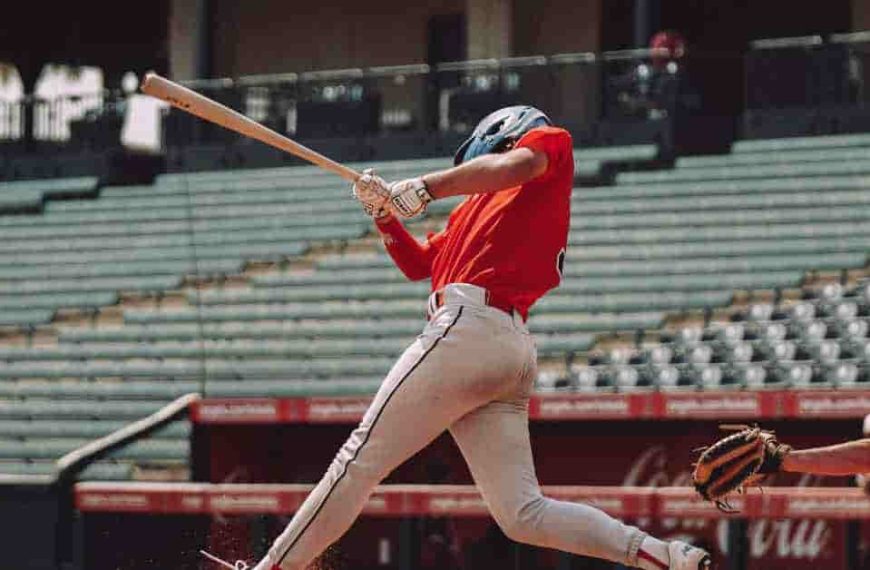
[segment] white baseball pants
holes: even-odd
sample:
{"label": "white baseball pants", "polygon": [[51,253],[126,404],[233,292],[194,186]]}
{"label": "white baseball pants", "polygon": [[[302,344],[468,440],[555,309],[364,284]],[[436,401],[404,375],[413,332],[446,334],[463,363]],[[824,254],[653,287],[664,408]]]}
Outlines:
{"label": "white baseball pants", "polygon": [[528,429],[528,400],[536,375],[536,352],[533,340],[521,318],[484,304],[485,291],[472,285],[456,284],[445,287],[442,306],[432,315],[422,334],[407,348],[387,376],[358,427],[350,435],[325,474],[255,570],[270,570],[276,565],[285,570],[302,570],[350,527],[375,486],[393,470],[449,428],[469,466],[474,480],[498,525],[512,540],[636,566],[637,552],[646,534],[590,506],[553,500],[542,496],[534,469]]}

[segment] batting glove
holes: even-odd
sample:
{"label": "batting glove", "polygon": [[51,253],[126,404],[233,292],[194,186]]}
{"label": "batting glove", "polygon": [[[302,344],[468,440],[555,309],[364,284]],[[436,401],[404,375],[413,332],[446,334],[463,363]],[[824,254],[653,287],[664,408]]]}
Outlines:
{"label": "batting glove", "polygon": [[397,213],[404,218],[411,218],[425,211],[427,204],[433,200],[433,196],[430,194],[426,185],[422,178],[417,177],[393,183],[390,187],[390,201],[393,211]]}
{"label": "batting glove", "polygon": [[358,180],[354,184],[352,190],[353,196],[361,203],[366,214],[376,219],[384,217],[390,214],[389,201],[391,197],[390,190],[386,182],[380,177],[374,174],[372,169],[366,169]]}

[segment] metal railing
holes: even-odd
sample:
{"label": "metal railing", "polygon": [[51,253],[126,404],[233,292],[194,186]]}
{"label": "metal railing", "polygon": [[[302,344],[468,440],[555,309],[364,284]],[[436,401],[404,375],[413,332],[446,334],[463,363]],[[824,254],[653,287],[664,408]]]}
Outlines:
{"label": "metal railing", "polygon": [[85,147],[116,146],[127,106],[125,97],[120,93],[107,90],[91,94],[69,96],[47,99],[31,96],[12,101],[0,101],[0,141],[17,141],[26,139],[59,143],[74,143]]}
{"label": "metal railing", "polygon": [[[555,121],[583,137],[599,141],[613,124],[624,130],[634,124],[649,140],[657,125],[677,114],[739,114],[742,110],[757,111],[790,108],[836,108],[865,109],[870,98],[870,31],[847,34],[770,39],[753,42],[745,53],[690,52],[676,60],[661,50],[640,49],[600,53],[577,53],[454,62],[432,66],[423,64],[316,71],[188,81],[187,85],[281,132],[302,138],[322,138],[468,131],[486,112],[504,105],[524,103],[545,109]],[[68,97],[50,101],[32,98],[0,104],[0,141],[34,140],[62,142],[87,148],[116,143],[128,104],[123,94],[109,91],[88,96]],[[233,142],[238,136],[176,112],[169,112],[163,120],[167,146]]]}

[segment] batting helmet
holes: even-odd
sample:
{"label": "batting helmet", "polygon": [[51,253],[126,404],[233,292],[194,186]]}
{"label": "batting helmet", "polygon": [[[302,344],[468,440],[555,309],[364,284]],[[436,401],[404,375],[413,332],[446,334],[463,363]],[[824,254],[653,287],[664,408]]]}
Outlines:
{"label": "batting helmet", "polygon": [[533,128],[544,125],[552,125],[551,121],[542,111],[530,106],[510,106],[498,110],[490,114],[480,121],[469,138],[462,143],[456,152],[453,164],[458,165],[468,160],[485,154],[502,152],[523,135]]}

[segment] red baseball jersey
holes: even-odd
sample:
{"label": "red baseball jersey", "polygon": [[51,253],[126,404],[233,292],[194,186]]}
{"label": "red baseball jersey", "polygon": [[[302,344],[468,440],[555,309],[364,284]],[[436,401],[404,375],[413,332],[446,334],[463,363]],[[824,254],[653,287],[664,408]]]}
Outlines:
{"label": "red baseball jersey", "polygon": [[496,192],[470,195],[451,212],[446,228],[442,232],[429,235],[425,244],[419,245],[394,218],[378,224],[387,249],[401,270],[411,279],[431,278],[433,292],[451,283],[469,283],[485,288],[495,297],[509,303],[525,317],[533,303],[560,282],[570,219],[570,201],[574,171],[572,138],[566,130],[553,127],[540,127],[532,130],[521,137],[515,146],[531,148],[548,154],[548,168],[543,174],[520,186]]}

